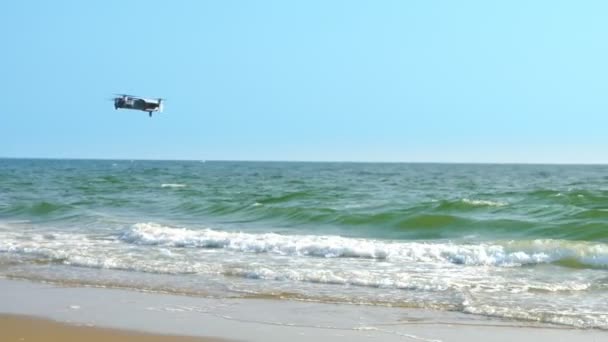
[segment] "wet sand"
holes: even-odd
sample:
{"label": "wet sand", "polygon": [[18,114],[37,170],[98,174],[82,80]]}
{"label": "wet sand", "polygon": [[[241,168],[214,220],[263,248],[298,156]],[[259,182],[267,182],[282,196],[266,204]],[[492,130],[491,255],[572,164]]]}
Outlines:
{"label": "wet sand", "polygon": [[264,299],[196,297],[182,295],[151,293],[120,289],[73,287],[44,283],[0,279],[0,323],[0,341],[120,341],[215,341],[219,340],[273,342],[347,341],[358,342],[377,340],[392,342],[402,341],[431,342],[509,342],[513,341],[524,342],[551,341],[594,342],[608,339],[608,331],[576,329],[557,325],[549,325],[433,310]]}

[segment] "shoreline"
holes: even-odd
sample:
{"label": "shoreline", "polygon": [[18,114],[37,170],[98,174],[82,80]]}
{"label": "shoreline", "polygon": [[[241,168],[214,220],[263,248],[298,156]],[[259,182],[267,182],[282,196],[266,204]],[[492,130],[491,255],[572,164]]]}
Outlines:
{"label": "shoreline", "polygon": [[[69,287],[19,280],[0,279],[0,321],[15,318],[25,332],[38,330],[24,327],[39,326],[50,327],[49,334],[56,328],[60,331],[71,331],[75,329],[89,340],[106,333],[145,338],[165,338],[138,341],[217,341],[221,340],[244,341],[282,341],[286,340],[308,342],[312,339],[352,341],[368,341],[372,338],[387,341],[460,341],[464,342],[487,341],[489,335],[496,341],[534,341],[567,340],[581,342],[602,340],[608,336],[608,332],[503,320],[451,312],[344,304],[335,304],[282,300],[258,299],[205,298],[142,292],[130,290],[83,287]],[[6,340],[8,336],[0,324],[0,340]]]}

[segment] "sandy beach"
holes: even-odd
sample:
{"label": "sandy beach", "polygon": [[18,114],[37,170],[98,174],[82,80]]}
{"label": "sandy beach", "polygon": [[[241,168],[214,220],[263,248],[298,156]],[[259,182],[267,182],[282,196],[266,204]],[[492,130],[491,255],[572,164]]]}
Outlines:
{"label": "sandy beach", "polygon": [[349,305],[279,300],[231,298],[212,298],[181,296],[116,289],[72,287],[4,279],[0,281],[0,340],[5,341],[87,341],[212,341],[218,339],[246,341],[308,341],[312,340],[335,341],[368,341],[373,339],[387,341],[487,341],[490,336],[493,341],[546,341],[565,340],[578,342],[603,340],[608,336],[605,331],[575,329],[559,326],[483,318],[473,315],[425,310],[357,305]]}
{"label": "sandy beach", "polygon": [[169,341],[178,342],[211,342],[220,340],[198,337],[189,337],[170,335],[156,335],[130,331],[83,326],[68,324],[27,316],[5,315],[0,315],[0,340],[7,342],[19,341],[42,342],[56,341],[71,342],[88,341],[92,342],[111,341],[121,342],[125,341],[134,342],[165,342]]}

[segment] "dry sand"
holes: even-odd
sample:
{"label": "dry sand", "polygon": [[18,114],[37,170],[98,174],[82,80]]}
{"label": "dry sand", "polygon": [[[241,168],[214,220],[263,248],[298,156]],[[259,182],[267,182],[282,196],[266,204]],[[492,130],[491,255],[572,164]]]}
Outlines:
{"label": "dry sand", "polygon": [[121,341],[139,342],[212,342],[221,340],[198,337],[175,336],[169,335],[158,335],[127,331],[85,326],[70,325],[33,317],[12,315],[0,315],[0,341],[7,342],[19,342],[23,341],[28,342],[80,342],[85,341],[90,342]]}

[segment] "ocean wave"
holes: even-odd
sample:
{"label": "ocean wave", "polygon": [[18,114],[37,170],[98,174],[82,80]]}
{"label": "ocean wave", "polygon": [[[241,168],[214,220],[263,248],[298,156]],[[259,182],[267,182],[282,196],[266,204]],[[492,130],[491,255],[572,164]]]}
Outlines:
{"label": "ocean wave", "polygon": [[70,211],[73,207],[67,204],[57,202],[41,201],[35,201],[27,203],[16,203],[9,205],[0,207],[0,213],[12,215],[25,215],[35,217],[45,217],[51,215],[64,213]]}
{"label": "ocean wave", "polygon": [[[408,252],[384,263],[352,262],[333,259],[315,260],[299,260],[297,268],[283,258],[269,258],[263,263],[244,255],[227,258],[228,254],[201,257],[183,250],[168,250],[163,247],[133,249],[114,239],[94,239],[83,234],[48,233],[24,234],[6,232],[0,234],[0,253],[10,254],[21,260],[38,264],[53,263],[70,266],[163,274],[214,274],[251,279],[298,282],[332,285],[343,285],[360,287],[432,292],[455,291],[460,292],[464,286],[473,291],[506,291],[510,293],[533,292],[558,292],[587,291],[592,285],[591,280],[573,279],[564,279],[558,283],[532,279],[500,279],[481,271],[485,276],[480,278],[477,270],[468,271],[454,264],[479,265],[491,266],[487,262],[499,262],[498,256],[488,256],[494,253],[492,248],[482,252],[482,247],[472,252],[460,246],[435,245],[432,250],[418,244],[400,247]],[[544,241],[535,243],[545,248],[555,247],[559,242]],[[523,253],[512,257],[521,262],[532,260]],[[505,262],[493,266],[506,266]],[[420,273],[420,267],[428,270]],[[460,257],[456,258],[454,253],[459,253]],[[606,250],[598,250],[605,255]],[[420,265],[419,261],[429,263]],[[260,234],[259,239],[267,234]],[[296,258],[290,258],[294,263]]]}
{"label": "ocean wave", "polygon": [[[240,253],[254,253],[297,258],[308,257],[327,259],[366,259],[390,262],[396,264],[441,264],[473,266],[514,267],[538,264],[548,264],[575,269],[608,269],[608,245],[601,243],[578,242],[563,240],[542,239],[521,241],[499,241],[471,244],[448,242],[409,242],[352,238],[333,235],[284,235],[273,233],[261,233],[257,234],[203,229],[199,230],[168,227],[153,223],[138,223],[111,238],[92,239],[82,234],[57,233],[16,235],[7,231],[0,236],[0,252],[26,254],[86,265],[90,258],[99,259],[111,264],[111,258],[96,255],[124,251],[127,245],[153,246],[161,248],[208,249],[218,249]],[[108,264],[100,267],[115,268]],[[99,263],[93,260],[91,265]],[[145,248],[140,253],[147,253]]]}
{"label": "ocean wave", "polygon": [[608,314],[597,312],[579,312],[555,311],[550,309],[540,310],[531,310],[518,307],[484,304],[479,304],[471,305],[467,303],[462,307],[462,312],[466,313],[506,319],[511,319],[568,326],[580,328],[598,328],[604,330],[608,330]]}
{"label": "ocean wave", "polygon": [[[206,202],[191,197],[175,206],[175,212],[184,215],[199,215],[222,216],[228,219],[243,220],[274,226],[334,228],[366,236],[389,237],[420,240],[455,238],[465,235],[474,235],[492,237],[503,236],[504,238],[526,236],[533,238],[551,237],[556,238],[568,238],[573,229],[551,225],[551,232],[536,228],[545,226],[531,218],[521,215],[494,215],[490,213],[478,215],[477,211],[499,211],[510,206],[507,202],[463,199],[451,201],[426,202],[421,204],[401,208],[397,206],[372,207],[356,201],[344,204],[323,206],[321,202],[302,205],[279,205],[271,201],[259,201],[253,197],[250,201],[224,201]],[[585,239],[586,231],[578,230],[577,239]],[[561,215],[563,211],[555,213]]]}
{"label": "ocean wave", "polygon": [[[586,308],[601,312],[602,302],[595,294],[606,290],[604,269],[608,269],[608,245],[560,240],[498,241],[474,244],[460,244],[445,242],[424,243],[358,239],[336,236],[284,235],[268,233],[253,234],[205,229],[200,230],[169,227],[154,223],[138,223],[117,234],[87,234],[83,232],[27,231],[0,231],[0,259],[16,261],[15,272],[43,277],[50,274],[52,279],[81,279],[92,279],[93,284],[108,282],[108,273],[88,270],[97,269],[162,274],[162,281],[156,288],[167,287],[165,275],[187,276],[187,283],[176,282],[189,289],[195,281],[203,289],[207,280],[225,276],[233,290],[265,295],[287,291],[308,298],[403,305],[437,306],[482,315],[557,323],[585,327],[606,327],[606,317],[595,313],[586,318]],[[603,270],[574,270],[559,272],[556,265],[534,269],[516,267],[535,263],[549,263],[567,267],[599,268]],[[575,316],[560,313],[578,298],[588,300],[589,306],[578,311]],[[511,310],[503,303],[518,304]],[[558,298],[551,302],[544,298]],[[28,264],[33,273],[28,273]]]}
{"label": "ocean wave", "polygon": [[452,212],[455,211],[464,211],[464,212],[478,209],[487,208],[495,208],[504,207],[510,204],[504,201],[493,200],[477,199],[463,198],[458,200],[444,200],[438,201],[437,200],[438,204],[435,208],[443,212],[443,210]]}
{"label": "ocean wave", "polygon": [[[464,289],[477,295],[485,293],[495,293],[501,291],[508,291],[512,293],[536,293],[583,292],[588,290],[593,286],[588,282],[577,280],[565,280],[561,283],[552,283],[530,279],[522,281],[511,279],[506,281],[488,276],[484,279],[480,279],[465,272],[459,272],[452,269],[450,275],[436,276],[429,276],[405,270],[389,270],[349,269],[345,268],[335,269],[322,269],[309,267],[289,268],[276,268],[272,266],[248,265],[233,267],[226,267],[221,273],[227,276],[233,276],[245,278],[278,281],[293,281],[322,284],[355,286],[359,287],[392,289],[413,291],[436,292],[454,291],[460,292]],[[437,273],[442,273],[441,269],[437,269]]]}
{"label": "ocean wave", "polygon": [[534,198],[553,203],[569,204],[588,206],[595,206],[599,204],[602,205],[608,198],[608,192],[604,190],[595,190],[593,191],[585,189],[577,189],[571,188],[566,190],[541,189],[532,191],[527,193],[530,198]]}
{"label": "ocean wave", "polygon": [[[0,236],[0,255],[4,253],[28,260],[36,264],[53,263],[80,267],[131,271],[166,274],[174,274],[195,273],[204,270],[198,265],[194,265],[185,260],[172,260],[168,263],[162,261],[143,251],[134,252],[127,250],[115,239],[103,238],[92,238],[84,234],[54,233],[35,233],[21,234],[13,232],[3,232]],[[170,252],[159,250],[165,257],[170,258]],[[148,260],[151,256],[152,260]]]}
{"label": "ocean wave", "polygon": [[186,184],[176,183],[164,183],[160,185],[162,186],[160,187],[165,188],[181,188],[186,187]]}
{"label": "ocean wave", "polygon": [[461,200],[464,203],[469,204],[473,206],[483,206],[498,207],[507,206],[508,204],[509,203],[500,201],[484,200],[477,200],[465,198]]}
{"label": "ocean wave", "polygon": [[221,231],[209,229],[196,230],[169,227],[151,223],[137,223],[122,233],[118,239],[131,244],[192,248],[216,248],[249,253],[266,253],[291,256],[307,256],[327,258],[363,258],[383,260],[399,260],[415,262],[444,262],[465,265],[480,265],[510,267],[529,264],[556,263],[566,260],[576,260],[578,267],[608,268],[608,245],[556,240],[540,240],[499,243],[460,244],[448,243],[400,242],[317,235],[283,235],[272,233],[257,234]]}
{"label": "ocean wave", "polygon": [[296,200],[303,199],[307,198],[312,196],[312,194],[308,192],[304,191],[300,191],[298,192],[294,192],[283,194],[279,196],[269,196],[264,198],[260,198],[257,202],[264,204],[275,204],[284,203]]}

